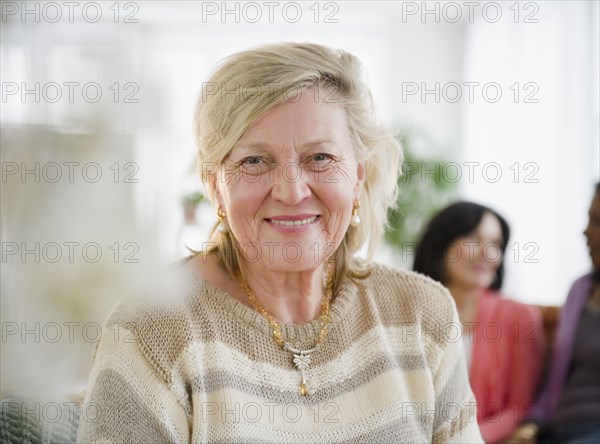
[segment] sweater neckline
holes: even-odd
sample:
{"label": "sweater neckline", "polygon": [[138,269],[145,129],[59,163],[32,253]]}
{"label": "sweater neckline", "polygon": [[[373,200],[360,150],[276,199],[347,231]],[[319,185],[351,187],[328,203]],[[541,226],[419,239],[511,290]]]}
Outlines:
{"label": "sweater neckline", "polygon": [[[272,329],[267,319],[250,307],[235,298],[225,291],[208,282],[192,269],[184,268],[187,273],[200,291],[193,293],[205,295],[215,301],[227,314],[231,314],[244,324],[255,328],[265,335],[272,336]],[[345,319],[350,308],[356,303],[357,293],[355,284],[347,277],[340,285],[330,306],[330,332]],[[280,324],[284,338],[294,345],[307,345],[313,343],[320,331],[320,315],[315,320],[301,324],[292,323]]]}

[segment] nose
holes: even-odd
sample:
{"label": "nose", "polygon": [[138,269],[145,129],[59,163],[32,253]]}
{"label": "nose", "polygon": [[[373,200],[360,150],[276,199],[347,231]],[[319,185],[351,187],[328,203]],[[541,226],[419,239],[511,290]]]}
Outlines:
{"label": "nose", "polygon": [[474,249],[474,256],[475,260],[481,260],[488,261],[489,263],[488,257],[489,255],[487,246],[484,242],[478,241],[477,244]]}
{"label": "nose", "polygon": [[290,206],[297,205],[305,199],[310,196],[311,192],[310,188],[306,182],[306,178],[307,174],[304,174],[301,168],[296,164],[290,163],[277,169],[278,170],[274,176],[274,181],[271,192],[271,197],[275,200]]}

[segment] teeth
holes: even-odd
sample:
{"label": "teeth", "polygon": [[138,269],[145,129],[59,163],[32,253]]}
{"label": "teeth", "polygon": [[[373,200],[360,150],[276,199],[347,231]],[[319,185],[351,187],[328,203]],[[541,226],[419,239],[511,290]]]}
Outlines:
{"label": "teeth", "polygon": [[290,221],[288,220],[271,220],[272,223],[277,225],[286,226],[298,226],[312,223],[313,222],[317,219],[317,216],[313,216],[313,217],[301,220]]}

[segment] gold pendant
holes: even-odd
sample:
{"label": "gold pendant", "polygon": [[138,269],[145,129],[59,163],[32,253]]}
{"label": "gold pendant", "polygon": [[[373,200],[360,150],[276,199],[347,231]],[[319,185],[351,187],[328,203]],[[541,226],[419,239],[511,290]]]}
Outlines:
{"label": "gold pendant", "polygon": [[305,371],[308,370],[311,361],[309,352],[312,352],[312,350],[308,352],[300,350],[298,350],[298,353],[294,353],[293,362],[300,371],[301,372],[302,380],[299,391],[301,396],[308,396],[308,391],[305,376]]}
{"label": "gold pendant", "polygon": [[306,377],[305,373],[309,368],[311,361],[311,353],[315,351],[317,347],[307,350],[302,350],[296,349],[292,347],[286,343],[283,349],[289,351],[293,354],[293,363],[300,372],[302,380],[299,389],[299,394],[302,396],[308,396],[308,390],[306,382]]}
{"label": "gold pendant", "polygon": [[300,395],[302,396],[306,396],[308,395],[308,391],[305,383],[303,381],[300,386]]}

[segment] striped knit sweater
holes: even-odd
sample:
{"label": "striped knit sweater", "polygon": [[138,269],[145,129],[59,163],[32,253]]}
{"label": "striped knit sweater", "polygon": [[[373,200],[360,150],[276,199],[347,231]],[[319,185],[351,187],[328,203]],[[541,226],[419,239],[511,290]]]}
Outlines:
{"label": "striped knit sweater", "polygon": [[[177,289],[153,289],[158,298],[128,298],[112,313],[97,348],[78,435],[78,442],[124,442],[305,443],[324,442],[455,443],[482,442],[476,420],[476,404],[469,385],[460,337],[458,318],[451,296],[442,286],[421,275],[373,264],[370,276],[363,280],[344,282],[337,291],[331,306],[331,326],[327,338],[312,355],[307,377],[309,396],[299,396],[300,374],[292,362],[292,354],[276,345],[266,319],[225,293],[203,281],[192,271],[180,271]],[[319,333],[319,320],[303,325],[284,325],[282,329],[287,340],[299,348],[310,348]]]}

